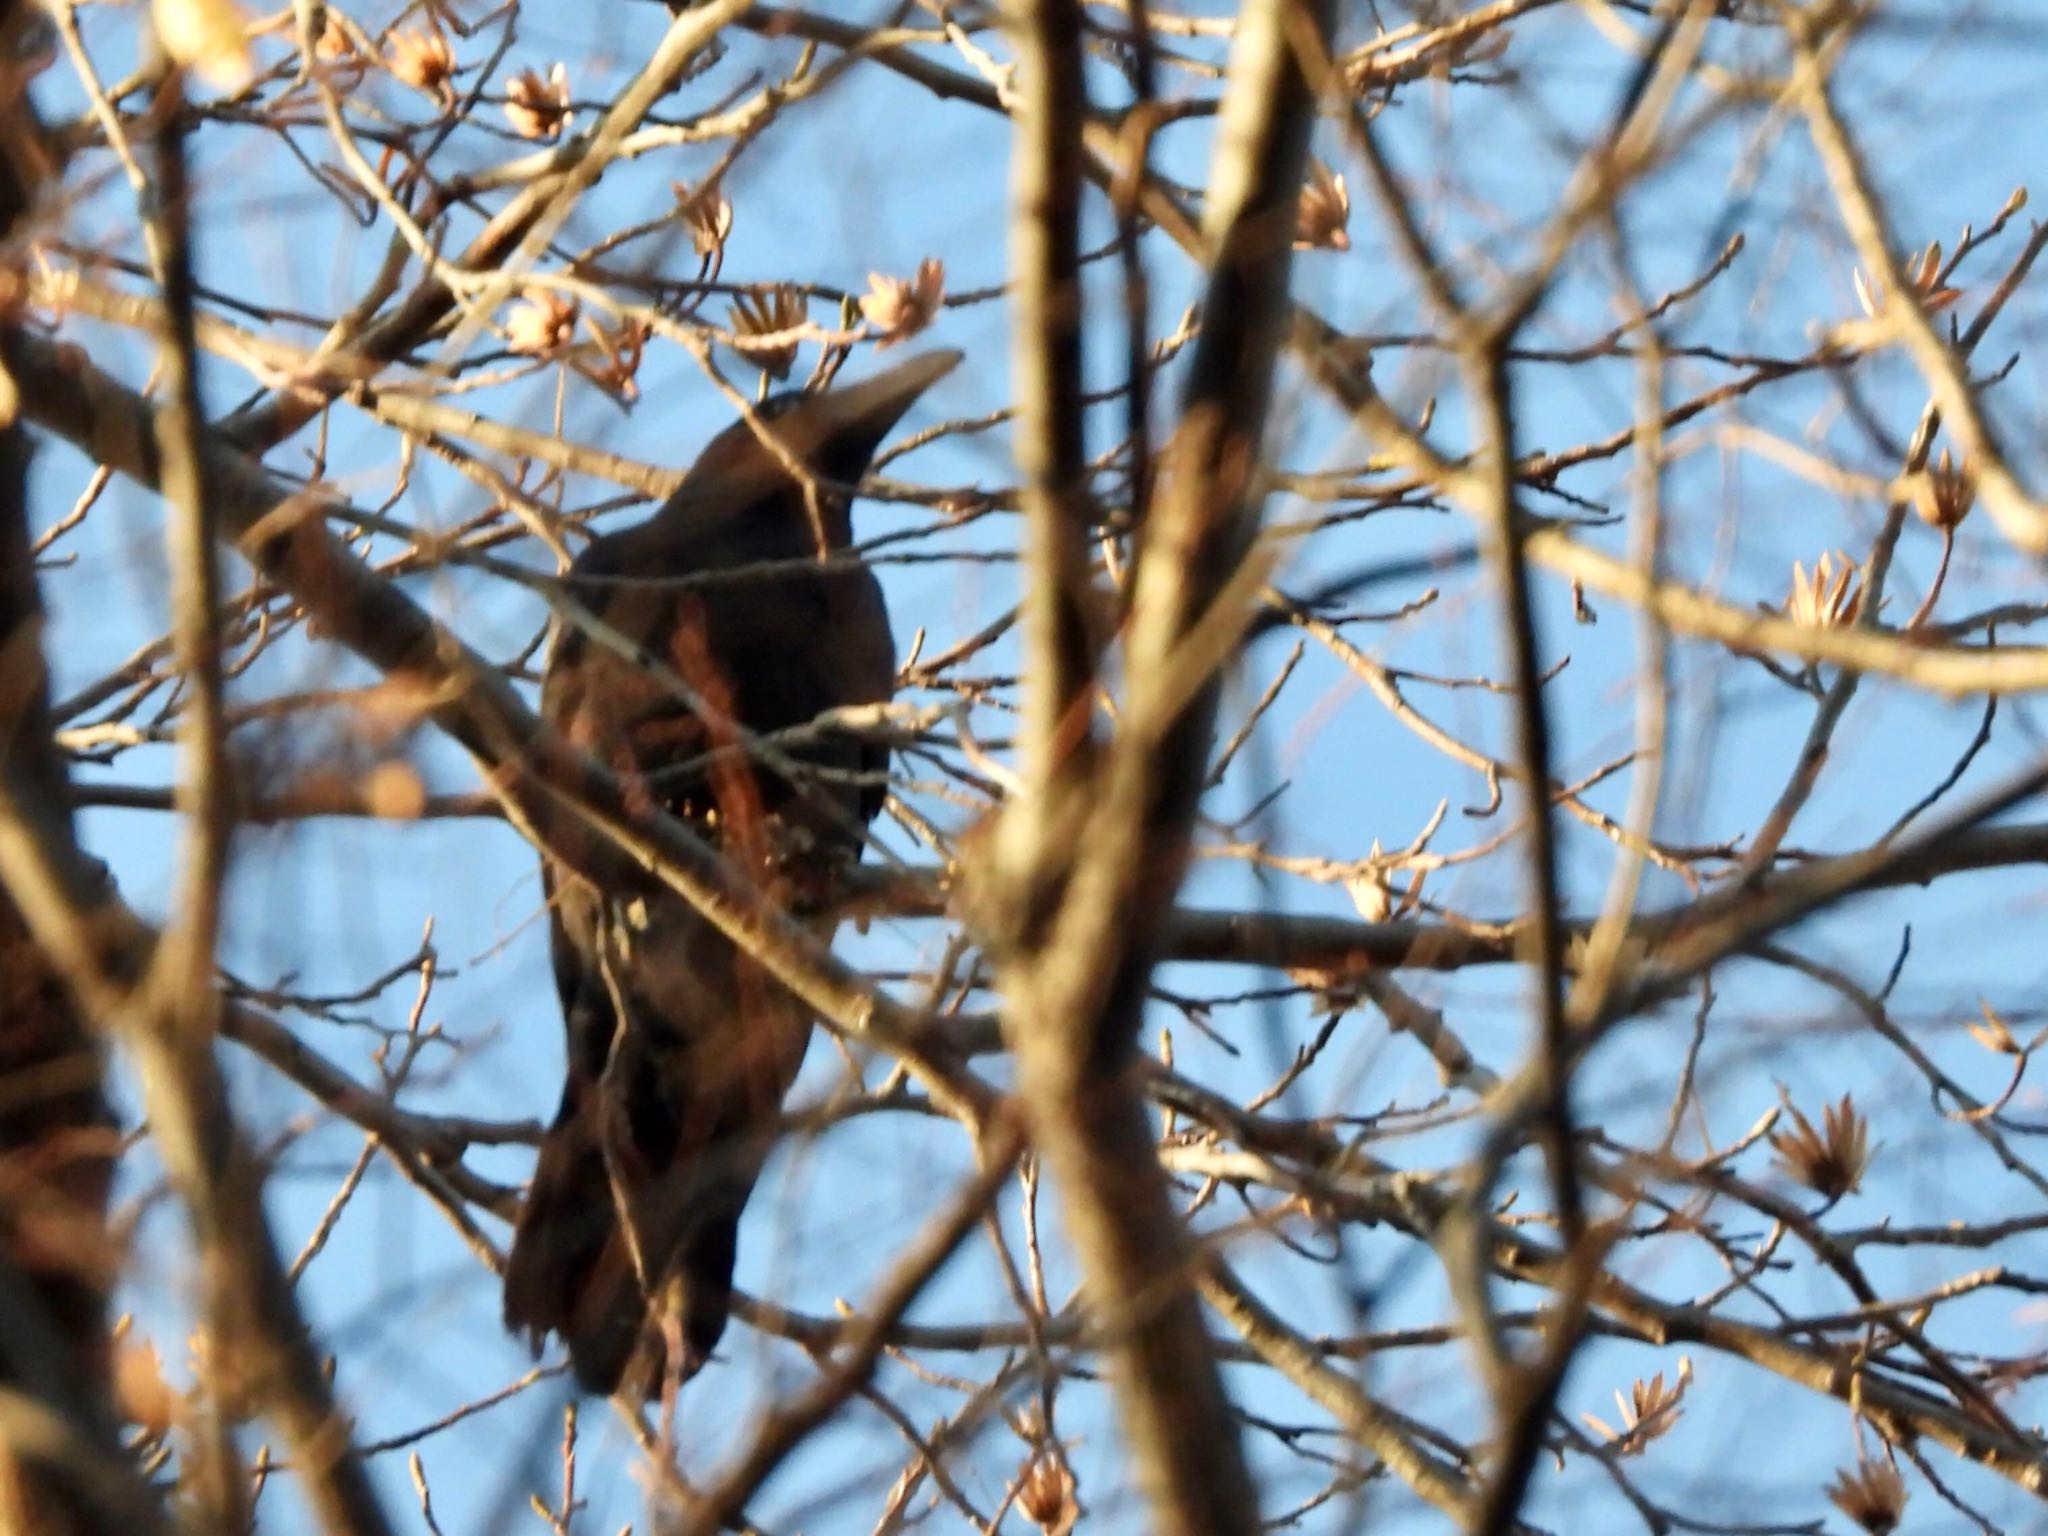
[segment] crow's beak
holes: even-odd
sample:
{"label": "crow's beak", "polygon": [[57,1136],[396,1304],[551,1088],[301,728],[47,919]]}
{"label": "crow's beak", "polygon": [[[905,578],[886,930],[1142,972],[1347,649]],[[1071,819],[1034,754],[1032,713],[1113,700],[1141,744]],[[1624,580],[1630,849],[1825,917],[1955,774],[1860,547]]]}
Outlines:
{"label": "crow's beak", "polygon": [[804,399],[776,422],[779,436],[784,423],[816,436],[803,452],[807,460],[821,446],[851,440],[867,440],[869,454],[923,392],[962,361],[962,352],[948,349],[911,358],[865,380]]}
{"label": "crow's beak", "polygon": [[[855,384],[774,402],[760,414],[757,427],[772,434],[785,452],[824,480],[848,485],[861,479],[883,438],[924,391],[961,361],[963,353],[950,349],[914,357]],[[767,489],[792,481],[782,461],[762,442],[756,425],[742,420],[725,429],[706,446],[666,509],[668,515],[702,517],[705,504],[739,507]]]}

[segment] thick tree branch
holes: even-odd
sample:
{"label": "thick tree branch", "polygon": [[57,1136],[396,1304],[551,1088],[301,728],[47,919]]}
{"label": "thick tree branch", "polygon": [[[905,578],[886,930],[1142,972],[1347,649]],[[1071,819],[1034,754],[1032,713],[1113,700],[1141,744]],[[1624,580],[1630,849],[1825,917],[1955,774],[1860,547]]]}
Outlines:
{"label": "thick tree branch", "polygon": [[[44,951],[7,883],[0,879],[0,1524],[36,1536],[160,1530],[164,1510],[126,1462],[111,1399],[112,1351],[105,1312],[121,1259],[107,1216],[117,1134],[102,1092],[103,1061],[93,1029]],[[64,766],[51,745],[43,609],[32,552],[28,492],[31,445],[19,418],[18,382],[0,378],[0,490],[0,794],[19,791],[43,798],[69,835],[71,812]],[[0,238],[11,243],[51,168],[41,127],[27,94],[26,35],[33,7],[0,0]]]}
{"label": "thick tree branch", "polygon": [[[1133,1047],[1170,900],[1186,866],[1194,816],[1207,775],[1222,659],[1240,635],[1258,586],[1243,590],[1261,496],[1257,480],[1287,293],[1295,203],[1305,158],[1312,101],[1296,55],[1298,25],[1325,46],[1331,8],[1273,0],[1241,11],[1208,202],[1209,286],[1180,426],[1144,520],[1127,632],[1127,695],[1118,734],[1085,785],[1045,786],[1077,764],[1045,764],[1026,776],[1040,790],[1010,808],[1001,837],[1011,910],[1002,915],[1004,1018],[1035,1143],[1059,1182],[1066,1217],[1114,1367],[1122,1429],[1158,1528],[1174,1536],[1251,1531],[1258,1513],[1199,1309],[1189,1289],[1188,1240],[1171,1206],[1131,1070]],[[1058,717],[1065,677],[1032,675],[1029,690],[1056,690],[1033,718]],[[1078,790],[1086,814],[1075,823],[1058,811]],[[1057,907],[1042,913],[1038,897],[1055,891]]]}

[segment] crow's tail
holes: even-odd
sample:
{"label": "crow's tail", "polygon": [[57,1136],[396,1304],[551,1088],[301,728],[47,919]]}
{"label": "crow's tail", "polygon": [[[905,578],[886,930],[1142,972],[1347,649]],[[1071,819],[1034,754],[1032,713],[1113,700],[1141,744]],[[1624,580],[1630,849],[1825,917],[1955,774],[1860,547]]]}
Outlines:
{"label": "crow's tail", "polygon": [[572,1072],[558,1115],[543,1141],[534,1177],[520,1214],[505,1274],[504,1317],[509,1330],[526,1333],[535,1351],[550,1331],[564,1338],[579,1384],[592,1393],[611,1394],[632,1373],[631,1387],[651,1395],[673,1367],[685,1378],[703,1365],[722,1334],[729,1314],[738,1217],[752,1181],[692,1180],[694,1198],[679,1200],[672,1169],[649,1172],[629,1150],[607,1162],[602,1136],[601,1089]]}

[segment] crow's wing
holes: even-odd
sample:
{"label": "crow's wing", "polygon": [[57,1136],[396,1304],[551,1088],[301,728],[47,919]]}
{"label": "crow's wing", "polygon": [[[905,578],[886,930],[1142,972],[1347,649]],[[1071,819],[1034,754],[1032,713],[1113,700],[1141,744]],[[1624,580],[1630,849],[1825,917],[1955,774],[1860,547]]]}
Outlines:
{"label": "crow's wing", "polygon": [[[658,885],[607,896],[550,873],[552,952],[568,1035],[569,1075],[507,1266],[506,1321],[536,1337],[553,1330],[567,1338],[580,1380],[594,1391],[614,1389],[648,1336],[649,1313],[661,1302],[679,1317],[683,1368],[699,1365],[724,1330],[737,1228],[814,1021],[808,1011],[684,902]],[[863,567],[817,569],[814,559],[786,560],[773,578],[707,579],[772,563],[775,551],[725,537],[667,551],[682,582],[626,576],[641,561],[633,541],[598,541],[572,571],[571,592],[605,627],[601,635],[565,624],[543,688],[543,714],[568,737],[620,773],[648,801],[683,817],[762,877],[799,895],[815,891],[850,854],[880,802],[887,749],[845,734],[810,735],[778,747],[790,764],[764,763],[736,739],[733,724],[758,737],[807,725],[834,707],[887,700],[894,680],[893,644],[879,585]]]}

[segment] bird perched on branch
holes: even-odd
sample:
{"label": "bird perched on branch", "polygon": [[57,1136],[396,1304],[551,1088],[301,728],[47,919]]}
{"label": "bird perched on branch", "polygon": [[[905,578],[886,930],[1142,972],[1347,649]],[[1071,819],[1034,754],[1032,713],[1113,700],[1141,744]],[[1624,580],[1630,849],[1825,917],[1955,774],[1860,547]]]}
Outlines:
{"label": "bird perched on branch", "polygon": [[[888,700],[896,657],[882,594],[872,573],[850,556],[850,496],[885,433],[960,354],[923,355],[845,389],[777,396],[711,441],[669,501],[645,523],[595,540],[573,565],[543,689],[542,712],[556,729],[621,776],[631,797],[681,817],[775,898],[828,933],[832,918],[817,911],[835,870],[858,858],[865,827],[881,806],[888,748],[827,727],[763,742],[839,707]],[[775,1123],[816,1021],[810,1011],[678,895],[654,884],[608,891],[545,861],[554,968],[567,1030],[567,1080],[517,1226],[505,1278],[504,1320],[537,1346],[549,1331],[562,1336],[585,1389],[652,1391],[701,1367],[727,1324],[739,1218],[771,1145]]]}

